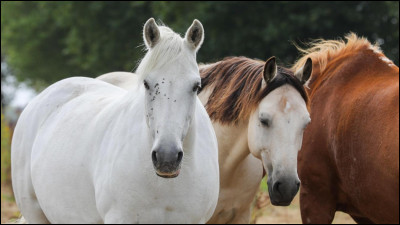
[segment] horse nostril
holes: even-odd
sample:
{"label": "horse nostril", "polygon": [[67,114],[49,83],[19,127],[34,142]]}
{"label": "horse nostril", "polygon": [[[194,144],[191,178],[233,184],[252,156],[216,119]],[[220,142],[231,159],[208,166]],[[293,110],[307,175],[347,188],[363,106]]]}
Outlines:
{"label": "horse nostril", "polygon": [[179,164],[182,160],[183,156],[183,151],[180,151],[178,154],[177,164],[178,162]]}
{"label": "horse nostril", "polygon": [[300,181],[296,181],[297,191],[300,187],[301,183]]}
{"label": "horse nostril", "polygon": [[273,190],[279,193],[280,193],[279,186],[280,188],[281,182],[278,181],[274,183],[276,184],[273,185]]}
{"label": "horse nostril", "polygon": [[157,163],[157,154],[154,150],[152,153],[152,157],[153,163]]}

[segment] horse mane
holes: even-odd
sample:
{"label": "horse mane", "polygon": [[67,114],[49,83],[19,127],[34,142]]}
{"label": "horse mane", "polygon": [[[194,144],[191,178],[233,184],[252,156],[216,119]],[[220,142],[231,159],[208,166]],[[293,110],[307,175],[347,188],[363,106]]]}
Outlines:
{"label": "horse mane", "polygon": [[162,25],[158,26],[160,33],[160,38],[157,44],[151,49],[147,49],[147,53],[140,62],[138,67],[135,73],[139,75],[139,84],[143,83],[142,82],[149,73],[151,71],[158,69],[175,60],[179,56],[183,49],[184,42],[180,35],[171,30],[169,27]]}
{"label": "horse mane", "polygon": [[257,107],[264,97],[274,90],[286,84],[293,86],[302,96],[306,103],[308,102],[308,96],[302,84],[294,75],[292,71],[278,66],[277,75],[265,88],[262,88],[263,72],[265,62],[258,60],[251,59],[243,57],[228,57],[219,62],[209,65],[200,66],[200,73],[202,80],[202,87],[201,91],[208,87],[214,87],[205,107],[211,119],[219,122],[223,124],[236,124],[242,120],[247,120],[251,114]]}
{"label": "horse mane", "polygon": [[311,58],[314,65],[319,65],[319,73],[317,74],[313,72],[313,76],[323,73],[327,66],[330,61],[335,58],[349,54],[365,50],[373,51],[382,60],[388,62],[388,64],[393,64],[393,62],[386,58],[377,44],[371,44],[367,39],[362,37],[358,37],[355,33],[350,33],[344,37],[347,41],[347,42],[341,39],[337,40],[331,40],[317,39],[312,41],[308,44],[309,48],[305,49],[300,47],[296,45],[296,47],[302,54],[301,58],[292,66],[292,70],[295,71],[299,70],[306,62],[307,58]]}

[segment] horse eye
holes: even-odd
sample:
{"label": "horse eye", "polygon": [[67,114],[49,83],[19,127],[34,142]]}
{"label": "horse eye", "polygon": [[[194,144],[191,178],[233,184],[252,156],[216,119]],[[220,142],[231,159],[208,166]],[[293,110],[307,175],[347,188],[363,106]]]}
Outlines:
{"label": "horse eye", "polygon": [[270,127],[270,120],[268,119],[261,119],[260,121],[263,126]]}
{"label": "horse eye", "polygon": [[200,83],[196,83],[194,87],[193,88],[193,92],[197,92],[201,87]]}
{"label": "horse eye", "polygon": [[149,90],[150,87],[149,86],[147,82],[148,81],[144,81],[144,85],[147,90]]}

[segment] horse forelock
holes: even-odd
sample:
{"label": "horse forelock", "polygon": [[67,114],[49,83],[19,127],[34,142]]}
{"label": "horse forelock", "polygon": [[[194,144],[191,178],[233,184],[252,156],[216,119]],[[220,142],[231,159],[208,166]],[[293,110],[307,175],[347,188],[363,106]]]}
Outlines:
{"label": "horse forelock", "polygon": [[139,74],[139,81],[143,81],[148,74],[152,71],[162,67],[173,61],[179,57],[183,53],[184,41],[182,37],[178,34],[174,32],[169,28],[165,26],[159,26],[160,35],[160,39],[156,45],[152,48],[147,50],[146,54],[140,62],[137,69],[135,73]]}
{"label": "horse forelock", "polygon": [[250,115],[258,106],[264,97],[274,90],[287,84],[293,86],[300,94],[307,104],[308,100],[308,96],[301,82],[294,76],[292,71],[282,67],[278,67],[278,72],[276,77],[268,84],[266,88],[262,88],[264,62],[258,60],[250,59],[243,57],[230,57],[211,65],[201,66],[200,71],[202,79],[202,88],[200,91],[210,87],[214,87],[208,100],[205,106],[209,115],[212,120],[217,121],[223,124],[236,124],[240,121],[249,119]]}

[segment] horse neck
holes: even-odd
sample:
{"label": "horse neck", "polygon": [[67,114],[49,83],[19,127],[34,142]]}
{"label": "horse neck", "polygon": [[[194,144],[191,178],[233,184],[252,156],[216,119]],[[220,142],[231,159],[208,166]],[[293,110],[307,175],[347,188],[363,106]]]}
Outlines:
{"label": "horse neck", "polygon": [[323,82],[324,83],[333,76],[335,76],[335,68],[340,67],[344,61],[345,63],[348,56],[337,59],[337,57],[333,58],[329,58],[327,62],[326,61],[326,65],[322,70],[321,68],[320,61],[317,59],[319,58],[313,59],[314,64],[313,65],[312,71],[312,76],[309,82],[308,83],[308,88],[305,90],[309,93],[310,99],[312,99],[315,93],[319,88],[323,86]]}
{"label": "horse neck", "polygon": [[[138,124],[138,122],[144,122],[143,124],[146,124],[145,101],[145,93],[144,88],[137,87],[131,90],[128,90],[126,94],[122,96],[120,100],[115,102],[116,103],[110,107],[116,112],[113,114],[123,121],[119,121],[122,125],[128,127],[125,129],[129,129],[133,124]],[[145,125],[141,127],[141,133],[149,133],[148,127],[149,126]]]}
{"label": "horse neck", "polygon": [[[213,126],[217,136],[219,153],[219,159],[221,174],[229,174],[234,172],[236,167],[245,159],[251,154],[249,150],[248,143],[248,121],[241,121],[237,124],[223,124],[214,121]],[[227,179],[230,176],[226,176]]]}
{"label": "horse neck", "polygon": [[[326,82],[338,82],[342,85],[352,82],[357,85],[356,80],[360,81],[373,80],[377,83],[384,75],[397,74],[398,78],[398,67],[393,64],[388,64],[383,60],[381,55],[367,49],[364,49],[350,54],[340,55],[327,60],[326,67],[321,71],[318,59],[313,59],[313,62],[318,62],[313,65],[313,71],[311,80],[309,83],[309,89],[308,91],[311,99],[316,91],[320,87]],[[385,78],[381,80],[385,83]],[[395,79],[396,75],[391,77]]]}
{"label": "horse neck", "polygon": [[[212,121],[213,126],[217,137],[218,143],[219,153],[219,157],[220,169],[225,170],[223,174],[228,174],[233,171],[238,164],[250,154],[251,154],[248,147],[248,138],[247,134],[248,126],[248,120],[244,121],[241,121],[237,124],[222,124],[217,121]],[[216,88],[212,85],[203,89],[198,96],[203,105],[205,106],[214,88]]]}

